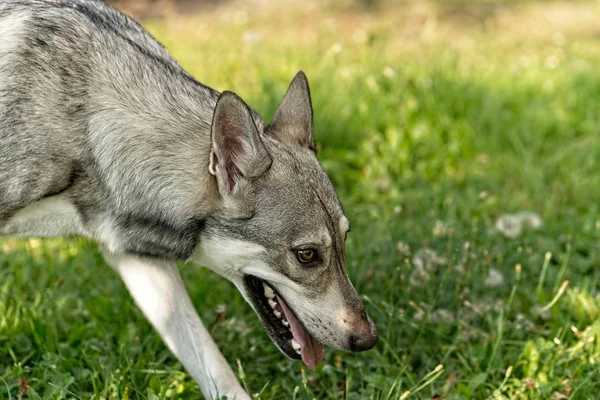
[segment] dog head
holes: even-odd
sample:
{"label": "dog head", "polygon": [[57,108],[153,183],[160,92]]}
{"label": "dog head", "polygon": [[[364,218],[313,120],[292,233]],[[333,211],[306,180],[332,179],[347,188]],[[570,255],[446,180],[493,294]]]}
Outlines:
{"label": "dog head", "polygon": [[257,313],[266,330],[283,353],[292,358],[302,358],[312,370],[323,358],[323,344],[351,351],[361,351],[371,349],[377,342],[376,328],[347,276],[345,268],[344,245],[349,226],[331,182],[317,161],[313,136],[313,121],[309,87],[305,75],[301,72],[294,78],[271,123],[265,128],[244,102],[232,92],[223,92],[215,108],[212,127],[212,147],[209,170],[214,177],[223,206],[209,217],[194,259],[219,273],[233,282]]}

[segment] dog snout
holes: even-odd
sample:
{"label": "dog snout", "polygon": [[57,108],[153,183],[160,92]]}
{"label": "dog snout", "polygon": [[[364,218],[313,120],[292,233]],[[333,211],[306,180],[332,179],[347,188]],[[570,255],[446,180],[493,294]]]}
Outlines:
{"label": "dog snout", "polygon": [[361,317],[356,322],[353,327],[353,331],[350,335],[349,340],[349,347],[352,352],[362,352],[373,348],[378,343],[378,336],[376,328],[372,320],[363,309],[360,313]]}

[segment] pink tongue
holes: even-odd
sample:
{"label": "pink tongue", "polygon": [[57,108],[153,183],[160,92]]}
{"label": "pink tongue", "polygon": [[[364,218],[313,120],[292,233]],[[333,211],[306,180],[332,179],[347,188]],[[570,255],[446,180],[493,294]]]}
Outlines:
{"label": "pink tongue", "polygon": [[314,371],[317,365],[323,361],[324,355],[324,346],[310,335],[299,322],[281,298],[277,295],[278,302],[281,307],[288,322],[289,322],[293,337],[301,346],[301,356],[303,361],[310,369]]}

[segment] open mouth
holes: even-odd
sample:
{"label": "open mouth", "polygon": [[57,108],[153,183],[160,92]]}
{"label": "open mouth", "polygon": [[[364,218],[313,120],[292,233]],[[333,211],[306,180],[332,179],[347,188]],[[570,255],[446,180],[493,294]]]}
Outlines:
{"label": "open mouth", "polygon": [[285,355],[294,359],[302,359],[311,370],[315,370],[316,366],[323,361],[324,353],[324,348],[322,344],[310,335],[281,297],[268,283],[254,276],[246,275],[245,281],[258,315],[266,331]]}

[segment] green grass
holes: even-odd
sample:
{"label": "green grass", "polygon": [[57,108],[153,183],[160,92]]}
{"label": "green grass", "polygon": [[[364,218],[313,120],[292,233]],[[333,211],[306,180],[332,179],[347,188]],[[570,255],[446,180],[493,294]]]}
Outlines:
{"label": "green grass", "polygon": [[[436,8],[384,7],[362,14],[342,9],[241,12],[219,12],[146,21],[146,25],[198,79],[215,88],[235,90],[268,119],[297,69],[303,69],[311,81],[320,159],[334,181],[353,227],[347,243],[347,269],[378,327],[381,341],[373,351],[354,355],[327,349],[325,363],[314,373],[285,358],[271,344],[253,312],[231,284],[201,268],[189,264],[182,267],[190,293],[208,327],[235,370],[240,359],[246,385],[262,399],[526,399],[597,398],[600,388],[600,83],[598,31],[585,15],[600,12],[596,3],[581,3],[571,6],[549,3],[502,8],[475,21],[464,16],[479,15],[477,6],[471,5],[472,14],[449,15]],[[80,240],[0,241],[0,399],[108,398],[113,399],[199,398],[200,392],[133,304],[121,281],[103,262],[95,245]],[[494,226],[499,216],[528,210],[536,212],[544,222],[538,229],[526,229],[516,238],[505,237]],[[244,36],[261,39],[253,43],[242,40]],[[545,18],[560,12],[563,19]]]}

